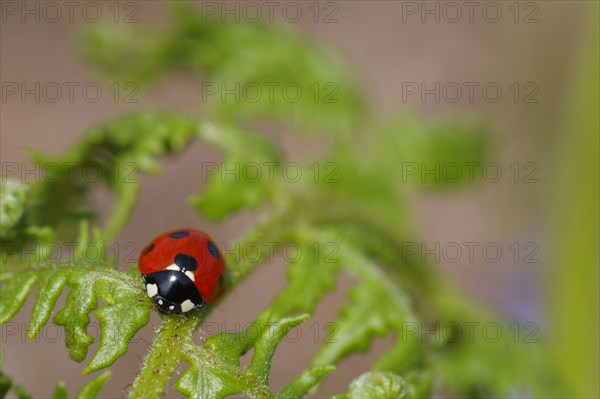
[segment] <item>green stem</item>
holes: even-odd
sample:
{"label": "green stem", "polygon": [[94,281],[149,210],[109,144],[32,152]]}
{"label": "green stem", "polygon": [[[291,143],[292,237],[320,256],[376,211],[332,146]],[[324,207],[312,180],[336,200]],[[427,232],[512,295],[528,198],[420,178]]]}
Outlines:
{"label": "green stem", "polygon": [[178,352],[177,343],[181,340],[180,336],[190,336],[194,333],[193,323],[182,323],[179,319],[172,317],[165,317],[162,326],[158,332],[150,351],[144,361],[140,373],[134,382],[129,395],[130,398],[155,398],[162,397],[166,386],[177,366],[180,357]]}

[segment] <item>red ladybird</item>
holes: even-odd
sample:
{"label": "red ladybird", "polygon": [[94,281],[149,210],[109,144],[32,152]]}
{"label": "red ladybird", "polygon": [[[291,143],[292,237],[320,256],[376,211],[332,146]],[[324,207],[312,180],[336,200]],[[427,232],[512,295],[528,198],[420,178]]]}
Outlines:
{"label": "red ladybird", "polygon": [[148,296],[152,298],[160,311],[168,314],[175,313],[186,313],[193,309],[199,308],[205,303],[212,303],[218,300],[224,291],[225,277],[225,266],[222,255],[209,235],[196,229],[180,229],[167,232],[156,238],[146,247],[142,251],[139,258],[138,267],[144,279]]}

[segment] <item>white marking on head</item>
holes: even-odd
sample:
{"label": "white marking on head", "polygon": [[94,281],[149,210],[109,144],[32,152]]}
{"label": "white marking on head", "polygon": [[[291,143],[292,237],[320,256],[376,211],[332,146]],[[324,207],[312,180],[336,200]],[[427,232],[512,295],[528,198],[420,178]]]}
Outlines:
{"label": "white marking on head", "polygon": [[180,271],[181,269],[178,265],[174,264],[169,265],[166,269],[169,270]]}
{"label": "white marking on head", "polygon": [[163,300],[161,299],[159,299],[158,303],[160,304],[158,305],[163,305]]}
{"label": "white marking on head", "polygon": [[175,306],[174,305],[170,305],[169,308],[170,310],[174,310]]}
{"label": "white marking on head", "polygon": [[191,271],[186,271],[184,274],[193,281],[195,281],[195,277],[193,272]]}
{"label": "white marking on head", "polygon": [[147,284],[146,288],[147,294],[151,298],[158,294],[158,288],[156,284]]}
{"label": "white marking on head", "polygon": [[181,309],[184,313],[189,311],[193,309],[195,306],[193,302],[191,300],[187,299],[181,305]]}

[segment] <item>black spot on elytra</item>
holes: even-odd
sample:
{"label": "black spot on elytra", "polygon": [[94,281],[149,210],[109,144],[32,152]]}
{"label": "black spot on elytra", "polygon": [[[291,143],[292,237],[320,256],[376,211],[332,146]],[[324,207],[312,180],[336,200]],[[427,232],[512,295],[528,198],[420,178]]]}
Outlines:
{"label": "black spot on elytra", "polygon": [[169,235],[170,238],[178,239],[186,237],[190,234],[188,231],[178,231]]}
{"label": "black spot on elytra", "polygon": [[225,280],[223,275],[222,274],[219,278],[219,285],[221,289],[224,286]]}
{"label": "black spot on elytra", "polygon": [[195,258],[194,257],[183,254],[179,254],[175,256],[174,263],[181,268],[181,272],[196,270],[197,266],[197,262]]}
{"label": "black spot on elytra", "polygon": [[144,255],[146,255],[150,252],[155,248],[155,245],[154,244],[150,244],[144,251]]}
{"label": "black spot on elytra", "polygon": [[219,254],[216,248],[212,242],[208,241],[207,243],[207,247],[212,256],[216,259],[218,259],[219,258]]}

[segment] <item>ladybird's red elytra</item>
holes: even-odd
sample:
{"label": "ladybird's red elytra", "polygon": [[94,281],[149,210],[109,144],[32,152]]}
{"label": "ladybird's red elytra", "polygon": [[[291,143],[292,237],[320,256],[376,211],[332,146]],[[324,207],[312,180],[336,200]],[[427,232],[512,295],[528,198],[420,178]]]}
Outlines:
{"label": "ladybird's red elytra", "polygon": [[141,251],[138,264],[139,271],[144,279],[147,294],[153,300],[160,311],[168,314],[175,313],[185,313],[201,307],[205,303],[213,303],[219,299],[224,292],[225,276],[225,264],[221,253],[209,235],[197,229],[185,228],[166,232],[156,238]]}

